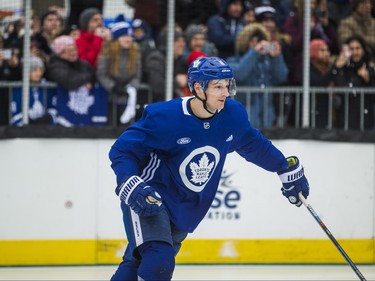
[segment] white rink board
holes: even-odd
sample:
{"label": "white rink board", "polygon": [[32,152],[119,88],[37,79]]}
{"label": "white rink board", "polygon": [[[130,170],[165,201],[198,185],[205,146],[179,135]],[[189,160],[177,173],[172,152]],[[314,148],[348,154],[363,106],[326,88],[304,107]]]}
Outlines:
{"label": "white rink board", "polygon": [[[14,139],[0,141],[0,211],[1,230],[0,240],[18,239],[121,239],[125,237],[119,205],[119,201],[114,192],[115,184],[115,177],[110,167],[108,152],[114,140],[90,139]],[[304,166],[311,188],[310,203],[337,238],[352,239],[374,238],[375,145],[293,140],[272,141],[286,156],[297,155]],[[224,173],[231,176],[219,187],[220,193],[217,197],[221,203],[228,193],[231,200],[215,209],[211,208],[210,217],[205,219],[190,238],[322,238],[326,236],[305,208],[295,208],[280,193],[281,184],[277,175],[263,170],[245,161],[235,153],[228,155]]]}

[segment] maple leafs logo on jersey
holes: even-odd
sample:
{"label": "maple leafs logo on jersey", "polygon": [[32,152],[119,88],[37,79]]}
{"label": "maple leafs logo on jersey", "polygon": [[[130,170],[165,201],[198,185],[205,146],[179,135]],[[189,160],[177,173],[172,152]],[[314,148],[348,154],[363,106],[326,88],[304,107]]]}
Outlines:
{"label": "maple leafs logo on jersey", "polygon": [[179,169],[179,174],[184,185],[189,189],[195,192],[200,192],[204,189],[206,185],[210,180],[214,173],[217,166],[220,161],[220,154],[218,150],[214,147],[210,146],[204,146],[195,149],[187,155],[181,163]]}
{"label": "maple leafs logo on jersey", "polygon": [[196,184],[201,184],[205,182],[209,179],[209,176],[211,171],[214,166],[215,162],[213,160],[210,164],[210,161],[205,152],[202,157],[199,161],[199,166],[196,162],[191,162],[189,166],[191,170],[192,174],[191,181]]}

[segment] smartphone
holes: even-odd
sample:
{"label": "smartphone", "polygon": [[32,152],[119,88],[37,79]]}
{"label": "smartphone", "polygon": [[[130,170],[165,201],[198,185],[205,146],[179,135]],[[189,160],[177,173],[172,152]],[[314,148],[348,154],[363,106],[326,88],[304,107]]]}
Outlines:
{"label": "smartphone", "polygon": [[351,57],[351,53],[348,45],[346,44],[344,44],[343,47],[344,52],[345,56],[347,59]]}

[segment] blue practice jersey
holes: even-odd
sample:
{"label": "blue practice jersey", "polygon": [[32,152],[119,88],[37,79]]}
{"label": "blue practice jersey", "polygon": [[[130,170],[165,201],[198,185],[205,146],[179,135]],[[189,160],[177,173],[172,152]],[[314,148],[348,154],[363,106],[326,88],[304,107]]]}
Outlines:
{"label": "blue practice jersey", "polygon": [[[252,128],[249,122],[245,108],[237,101],[230,99],[226,99],[225,108],[209,119],[200,119],[193,115],[190,108],[190,101],[192,97],[184,97],[165,102],[157,103],[147,106],[141,119],[128,128],[117,140],[112,147],[109,154],[113,169],[116,175],[118,187],[131,176],[138,175],[160,194],[174,224],[180,229],[187,232],[193,232],[209,209],[217,191],[227,153],[235,151],[247,160],[269,171],[275,172],[287,168],[287,163],[282,153],[256,129]],[[116,193],[120,192],[117,187]]]}

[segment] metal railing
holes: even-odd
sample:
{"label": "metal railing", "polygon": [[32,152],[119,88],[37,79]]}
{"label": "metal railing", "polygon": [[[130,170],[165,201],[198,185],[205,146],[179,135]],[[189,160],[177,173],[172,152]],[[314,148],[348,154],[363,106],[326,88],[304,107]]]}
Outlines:
{"label": "metal railing", "polygon": [[[13,93],[13,89],[16,88],[22,88],[23,86],[23,82],[21,81],[0,81],[0,89],[7,89],[8,101],[8,115],[9,125],[11,125],[12,117],[12,109]],[[41,83],[30,83],[29,86],[32,87],[37,87],[43,90],[43,105],[46,110],[47,104],[47,90],[50,89],[55,89],[57,85],[53,82],[45,82]],[[28,108],[22,107],[22,114],[24,115],[29,113],[23,111],[30,109]]]}
{"label": "metal railing", "polygon": [[[138,96],[137,100],[137,104],[136,106],[137,111],[140,107],[144,106],[143,107],[147,106],[147,104],[151,104],[153,100],[152,91],[151,87],[148,84],[142,83],[137,87],[138,93],[139,94],[141,90],[146,91],[147,91],[147,102],[145,103],[140,104],[139,102],[140,100]],[[111,122],[112,124],[111,125],[115,127],[117,126],[117,117],[118,111],[117,104],[115,101],[111,103],[112,109],[111,115],[112,114]],[[114,97],[115,100],[118,97]],[[134,120],[134,118],[132,122],[136,121]]]}
{"label": "metal railing", "polygon": [[[276,121],[275,128],[284,128],[287,126],[297,128],[301,128],[302,118],[302,98],[304,90],[303,87],[295,87],[283,86],[281,87],[237,87],[237,94],[233,99],[237,99],[244,95],[245,99],[244,105],[248,113],[251,122],[251,105],[252,95],[260,93],[264,95],[263,106],[263,121],[267,121],[267,112],[268,108],[267,104],[271,94],[273,94],[273,98],[278,97]],[[358,95],[360,99],[360,111],[358,123],[359,130],[365,131],[365,95],[375,95],[375,89],[371,88],[362,88],[336,87],[337,88],[309,87],[310,103],[310,110],[309,108],[310,121],[309,128],[316,129],[316,116],[315,111],[317,104],[316,99],[317,95],[328,95],[328,112],[326,112],[328,117],[326,129],[331,130],[334,128],[333,120],[334,112],[334,98],[335,94],[339,94],[344,97],[343,101],[344,115],[344,130],[349,130],[349,120],[351,109],[349,94]],[[9,105],[9,120],[11,120],[12,114],[11,107],[13,89],[22,87],[22,81],[13,82],[7,81],[1,81],[0,88],[4,88],[8,89]],[[43,89],[43,94],[47,96],[47,89],[56,88],[56,83],[50,82],[45,82],[38,84],[30,84],[30,87],[39,87]],[[138,90],[144,90],[148,92],[147,101],[148,104],[152,103],[152,90],[148,84],[141,84]],[[292,124],[288,123],[287,118],[293,115],[293,120]],[[114,114],[116,114],[116,106],[113,107]],[[375,108],[375,103],[368,106]],[[25,111],[23,114],[27,114]]]}
{"label": "metal railing", "polygon": [[[23,88],[23,81],[0,81],[0,88],[7,89],[7,93],[9,102],[8,106],[9,110],[8,117],[9,121],[9,125],[12,125],[11,120],[12,122],[12,112],[13,90],[15,88]],[[30,83],[30,87],[37,87],[43,90],[43,104],[45,110],[47,106],[47,101],[48,89],[56,89],[57,83],[47,81],[42,83]],[[151,87],[147,84],[142,83],[137,87],[138,91],[142,90],[147,92],[147,96],[146,103],[142,104],[137,104],[137,107],[144,106],[148,104],[152,103],[152,91]],[[115,101],[112,105],[112,112],[113,116],[112,120],[113,120],[112,124],[107,124],[109,125],[116,126],[117,107]],[[28,111],[28,106],[27,108],[23,107],[22,110],[22,114],[27,116],[29,114],[24,110]]]}
{"label": "metal railing", "polygon": [[[292,114],[294,117],[293,127],[297,128],[301,127],[302,119],[302,98],[304,91],[304,87],[295,87],[283,86],[281,87],[237,87],[237,96],[233,97],[236,99],[240,95],[245,95],[245,106],[250,117],[252,95],[261,93],[264,94],[263,105],[263,120],[266,124],[268,114],[267,113],[268,108],[267,104],[269,99],[269,94],[273,94],[278,95],[278,113],[276,117],[276,122],[275,126],[279,128],[284,128],[287,124],[286,120],[287,116],[286,107],[291,105],[289,100],[292,94],[294,111]],[[316,99],[317,95],[328,95],[328,120],[326,129],[331,130],[333,129],[334,104],[333,100],[336,95],[344,96],[343,104],[344,108],[344,130],[349,130],[350,104],[349,95],[358,95],[360,99],[360,111],[358,123],[358,127],[361,131],[365,131],[365,95],[375,95],[375,88],[336,87],[332,88],[318,87],[310,87],[308,92],[310,96],[310,104],[309,109],[310,121],[309,128],[316,129],[316,116],[315,112],[317,104]],[[368,105],[374,111],[375,107],[375,103]]]}

